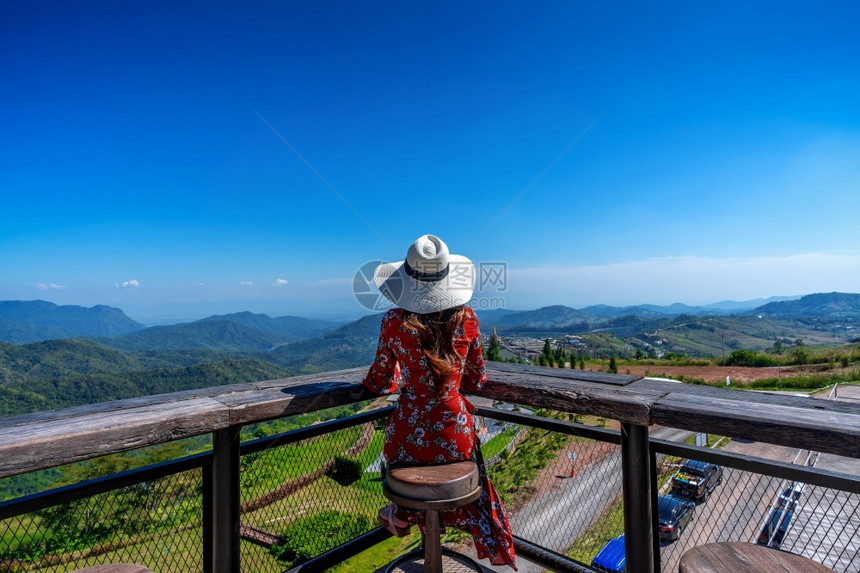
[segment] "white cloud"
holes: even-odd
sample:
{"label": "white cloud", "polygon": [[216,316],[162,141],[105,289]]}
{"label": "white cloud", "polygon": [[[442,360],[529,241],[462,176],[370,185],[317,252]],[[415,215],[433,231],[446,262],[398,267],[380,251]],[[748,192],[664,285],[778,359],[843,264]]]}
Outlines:
{"label": "white cloud", "polygon": [[67,289],[68,287],[61,285],[53,283],[37,283],[36,288],[40,290],[64,289]]}
{"label": "white cloud", "polygon": [[738,301],[782,295],[798,295],[822,292],[860,292],[860,255],[839,255],[809,253],[778,257],[756,257],[743,259],[688,256],[658,258],[598,265],[515,269],[508,266],[506,299],[508,308],[532,307],[548,304],[566,304],[577,308],[593,304],[627,305],[648,303],[667,304],[678,302],[695,305],[730,300]]}
{"label": "white cloud", "polygon": [[115,285],[118,288],[125,288],[123,289],[132,288],[138,288],[140,285],[139,281],[134,279],[124,281]]}
{"label": "white cloud", "polygon": [[253,286],[253,281],[248,280],[246,281],[240,281],[239,285],[242,286]]}
{"label": "white cloud", "polygon": [[286,279],[278,278],[275,282],[271,284],[271,286],[280,287],[280,286],[284,286],[288,284],[288,282]]}

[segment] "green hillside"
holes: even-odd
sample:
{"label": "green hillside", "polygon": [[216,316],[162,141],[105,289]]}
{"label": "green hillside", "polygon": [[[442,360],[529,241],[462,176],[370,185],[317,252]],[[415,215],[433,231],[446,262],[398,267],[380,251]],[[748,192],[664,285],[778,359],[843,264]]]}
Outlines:
{"label": "green hillside", "polygon": [[22,383],[13,382],[0,387],[0,415],[5,416],[129,398],[230,384],[253,382],[284,377],[289,374],[287,370],[271,363],[251,358],[231,358],[219,362],[200,364],[188,367],[133,372],[80,375],[71,375]]}
{"label": "green hillside", "polygon": [[496,323],[497,328],[505,328],[516,327],[520,329],[552,329],[585,322],[594,317],[583,312],[561,305],[554,305],[530,311],[524,311],[511,315],[501,317]]}
{"label": "green hillside", "polygon": [[369,365],[374,360],[382,314],[376,314],[362,318],[316,338],[293,343],[282,346],[265,355],[265,358],[299,373],[310,373],[341,369],[363,365]]}
{"label": "green hillside", "polygon": [[833,292],[807,295],[795,300],[768,303],[748,313],[770,317],[789,317],[824,320],[860,320],[860,294],[838,293]]}
{"label": "green hillside", "polygon": [[26,383],[63,376],[97,373],[108,373],[112,374],[143,369],[141,361],[136,358],[115,350],[104,347],[92,341],[76,339],[54,340],[23,345],[16,345],[0,342],[0,385],[15,383]]}

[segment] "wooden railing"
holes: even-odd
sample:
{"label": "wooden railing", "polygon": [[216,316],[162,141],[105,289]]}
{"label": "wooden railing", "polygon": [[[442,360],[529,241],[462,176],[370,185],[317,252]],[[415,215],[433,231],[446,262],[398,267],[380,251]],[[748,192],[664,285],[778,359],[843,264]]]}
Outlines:
{"label": "wooden railing", "polygon": [[[653,424],[715,434],[860,458],[860,417],[855,406],[834,402],[683,384],[648,378],[490,363],[488,384],[477,395],[505,402],[614,419],[621,423],[621,436],[627,571],[631,573],[659,571],[653,525],[652,451],[648,429]],[[209,485],[204,486],[204,507],[209,512],[204,541],[206,569],[217,571],[239,571],[239,430],[245,425],[356,402],[372,397],[360,384],[366,367],[329,373],[147,397],[0,419],[0,477],[11,476],[203,434],[213,435]]]}

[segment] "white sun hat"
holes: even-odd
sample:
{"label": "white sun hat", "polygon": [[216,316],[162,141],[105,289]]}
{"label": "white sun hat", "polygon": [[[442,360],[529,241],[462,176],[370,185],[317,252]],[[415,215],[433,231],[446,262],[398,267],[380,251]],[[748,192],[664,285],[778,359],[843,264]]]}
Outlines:
{"label": "white sun hat", "polygon": [[471,300],[475,283],[475,268],[472,261],[461,255],[450,254],[447,245],[439,238],[433,235],[422,235],[409,248],[404,261],[379,265],[374,271],[374,282],[384,296],[395,305],[404,309],[421,314],[436,312],[464,304]]}

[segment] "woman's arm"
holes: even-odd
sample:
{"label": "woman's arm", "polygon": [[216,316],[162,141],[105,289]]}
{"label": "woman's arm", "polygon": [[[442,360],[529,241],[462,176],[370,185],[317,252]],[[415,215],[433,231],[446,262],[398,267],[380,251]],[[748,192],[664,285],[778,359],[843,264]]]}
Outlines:
{"label": "woman's arm", "polygon": [[363,381],[364,386],[374,393],[382,395],[390,394],[398,390],[397,382],[400,377],[400,367],[395,353],[391,350],[390,341],[392,334],[392,329],[398,329],[396,317],[390,310],[383,316],[375,359]]}
{"label": "woman's arm", "polygon": [[464,333],[469,341],[469,345],[467,350],[466,361],[460,389],[465,393],[469,393],[479,389],[486,385],[487,377],[482,351],[478,321],[473,313],[464,323]]}

